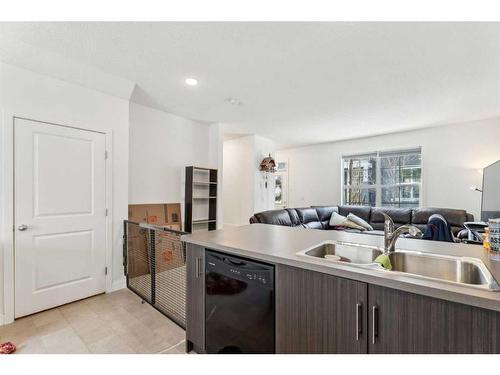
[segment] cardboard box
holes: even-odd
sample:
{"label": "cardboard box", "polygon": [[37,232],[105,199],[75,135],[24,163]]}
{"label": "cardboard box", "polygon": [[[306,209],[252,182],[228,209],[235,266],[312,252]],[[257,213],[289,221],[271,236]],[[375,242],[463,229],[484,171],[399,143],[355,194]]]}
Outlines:
{"label": "cardboard box", "polygon": [[[182,229],[181,208],[180,202],[170,204],[147,204],[129,205],[129,221],[142,222],[179,231]],[[132,224],[128,226],[128,249],[129,253],[128,264],[128,272],[130,278],[146,275],[150,273],[150,264],[148,251],[150,240],[147,229]],[[184,254],[182,244],[179,240],[179,235],[174,233],[157,231],[155,238],[155,258],[156,272],[158,273],[170,270],[184,265]]]}
{"label": "cardboard box", "polygon": [[147,222],[147,205],[129,205],[128,208],[128,220],[136,222]]}
{"label": "cardboard box", "polygon": [[129,220],[136,222],[145,222],[149,224],[166,227],[170,229],[181,230],[182,228],[181,207],[180,203],[168,203],[166,204],[145,204],[129,205],[129,215],[128,213]]}
{"label": "cardboard box", "polygon": [[162,204],[151,204],[146,206],[147,214],[147,222],[148,224],[157,225],[162,225],[167,224],[166,213],[166,205]]}
{"label": "cardboard box", "polygon": [[185,264],[183,247],[179,239],[178,235],[167,232],[159,233],[155,237],[155,264],[156,272],[159,273],[181,267]]}
{"label": "cardboard box", "polygon": [[138,227],[137,225],[127,225],[128,258],[127,261],[128,275],[132,278],[148,274],[150,273],[150,265],[148,253],[148,245],[149,239],[147,233],[147,229]]}
{"label": "cardboard box", "polygon": [[167,204],[166,206],[167,216],[167,223],[170,224],[176,224],[181,225],[182,221],[181,220],[181,207],[180,203],[177,203],[173,204]]}

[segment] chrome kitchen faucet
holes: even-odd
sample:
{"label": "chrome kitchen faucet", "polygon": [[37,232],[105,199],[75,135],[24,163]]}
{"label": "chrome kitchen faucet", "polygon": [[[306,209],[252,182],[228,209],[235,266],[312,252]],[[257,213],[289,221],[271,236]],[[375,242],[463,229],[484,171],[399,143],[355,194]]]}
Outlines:
{"label": "chrome kitchen faucet", "polygon": [[381,211],[385,218],[384,225],[384,254],[389,254],[395,251],[395,245],[397,240],[401,234],[405,234],[407,233],[414,237],[421,237],[422,233],[420,229],[412,225],[403,225],[394,230],[394,223],[391,217]]}

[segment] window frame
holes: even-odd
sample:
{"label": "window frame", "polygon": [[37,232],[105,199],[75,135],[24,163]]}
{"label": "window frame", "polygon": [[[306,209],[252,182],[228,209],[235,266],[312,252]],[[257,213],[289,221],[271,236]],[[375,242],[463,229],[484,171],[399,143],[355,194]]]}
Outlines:
{"label": "window frame", "polygon": [[[418,204],[417,207],[422,207],[423,203],[423,164],[422,147],[418,146],[419,147],[414,147],[402,149],[368,152],[356,154],[342,155],[340,160],[341,168],[341,205],[355,205],[359,203],[350,204],[346,203],[346,190],[351,189],[375,189],[375,207],[386,207],[403,208],[409,206],[401,206],[401,199],[398,206],[388,205],[383,205],[382,200],[382,192],[384,188],[411,186],[418,186],[419,192]],[[407,183],[401,182],[389,184],[382,184],[382,165],[381,161],[383,157],[392,155],[397,156],[409,155],[410,154],[420,154],[420,182],[409,182]],[[345,159],[350,159],[374,157],[376,161],[375,166],[375,184],[359,184],[361,185],[346,184],[345,178],[344,163]],[[400,164],[398,168],[402,168]]]}

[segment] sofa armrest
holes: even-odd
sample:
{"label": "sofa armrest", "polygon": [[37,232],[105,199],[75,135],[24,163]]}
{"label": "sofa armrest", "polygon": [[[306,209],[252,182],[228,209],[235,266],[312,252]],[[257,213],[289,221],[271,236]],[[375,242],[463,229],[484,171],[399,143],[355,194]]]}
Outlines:
{"label": "sofa armrest", "polygon": [[259,223],[258,219],[254,216],[251,216],[249,220],[249,222],[250,224]]}

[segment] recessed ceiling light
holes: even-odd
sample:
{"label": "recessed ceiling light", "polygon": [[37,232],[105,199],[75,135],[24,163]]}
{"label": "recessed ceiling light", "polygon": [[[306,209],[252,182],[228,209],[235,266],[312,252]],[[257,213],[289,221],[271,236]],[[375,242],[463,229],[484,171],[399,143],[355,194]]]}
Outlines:
{"label": "recessed ceiling light", "polygon": [[185,82],[188,86],[194,86],[198,85],[198,80],[194,78],[187,78],[186,77]]}
{"label": "recessed ceiling light", "polygon": [[243,104],[239,99],[231,97],[229,97],[225,99],[226,101],[227,102],[232,105],[241,106]]}

